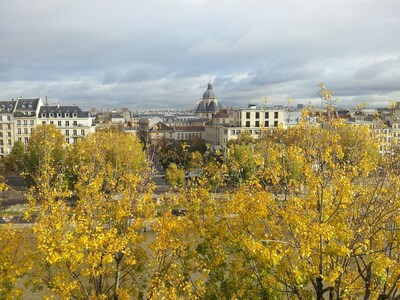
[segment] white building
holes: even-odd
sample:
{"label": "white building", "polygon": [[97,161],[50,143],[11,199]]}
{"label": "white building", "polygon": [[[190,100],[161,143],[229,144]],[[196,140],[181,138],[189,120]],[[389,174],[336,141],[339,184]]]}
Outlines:
{"label": "white building", "polygon": [[16,101],[0,101],[0,157],[10,153],[14,143],[14,112],[16,104]]}
{"label": "white building", "polygon": [[95,132],[95,128],[94,119],[89,112],[82,111],[78,106],[63,106],[58,105],[54,106],[42,106],[39,111],[38,120],[39,124],[54,124],[65,136],[67,143],[71,144],[75,144],[78,140],[83,138],[89,134]]}
{"label": "white building", "polygon": [[17,98],[16,100],[8,101],[0,101],[0,156],[10,154],[15,142],[18,141],[26,145],[29,143],[29,139],[35,127],[41,124],[54,124],[66,137],[68,143],[73,144],[79,139],[95,131],[94,119],[89,112],[84,112],[77,106],[63,106],[57,105],[55,106],[43,105],[41,98]]}
{"label": "white building", "polygon": [[252,104],[247,108],[238,108],[227,111],[222,110],[218,113],[214,115],[212,120],[206,124],[205,133],[205,141],[215,147],[226,151],[228,141],[237,139],[240,134],[245,131],[250,133],[252,137],[257,138],[260,134],[262,129],[273,129],[279,126],[283,126],[285,117],[285,111],[282,109],[258,108]]}
{"label": "white building", "polygon": [[19,98],[15,107],[14,116],[14,131],[15,135],[13,139],[27,145],[29,141],[29,137],[38,123],[38,115],[40,108],[43,104],[41,98],[35,98],[29,99]]}

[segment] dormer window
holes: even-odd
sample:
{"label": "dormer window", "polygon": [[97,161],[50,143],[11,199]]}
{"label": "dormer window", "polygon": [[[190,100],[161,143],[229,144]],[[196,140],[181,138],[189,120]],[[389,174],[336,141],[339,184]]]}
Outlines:
{"label": "dormer window", "polygon": [[61,117],[61,113],[57,113],[57,117]]}
{"label": "dormer window", "polygon": [[73,113],[73,117],[77,117],[77,114],[75,113]]}
{"label": "dormer window", "polygon": [[46,114],[44,113],[42,113],[42,117],[45,118],[46,116]]}
{"label": "dormer window", "polygon": [[53,117],[54,115],[55,114],[51,113],[50,112],[49,117]]}
{"label": "dormer window", "polygon": [[65,117],[69,117],[69,113],[65,113]]}

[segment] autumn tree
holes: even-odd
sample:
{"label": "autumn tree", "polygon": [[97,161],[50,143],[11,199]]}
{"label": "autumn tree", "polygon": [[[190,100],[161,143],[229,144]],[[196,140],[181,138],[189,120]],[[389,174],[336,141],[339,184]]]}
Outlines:
{"label": "autumn tree", "polygon": [[[43,124],[36,127],[32,133],[27,146],[26,149],[22,143],[16,142],[11,154],[10,158],[17,166],[22,173],[26,181],[31,185],[36,185],[39,184],[34,179],[40,177],[41,173],[51,171],[46,168],[50,168],[54,170],[53,177],[59,172],[65,172],[60,168],[63,168],[66,157],[67,145],[65,141],[65,138],[55,126],[51,124]],[[48,180],[52,181],[52,178],[48,176]]]}
{"label": "autumn tree", "polygon": [[171,163],[165,172],[165,178],[167,183],[171,185],[174,189],[185,186],[185,171],[176,164],[175,163]]}
{"label": "autumn tree", "polygon": [[[200,180],[200,185],[188,190],[175,200],[188,210],[185,215],[175,218],[167,212],[159,220],[161,229],[154,246],[163,280],[157,277],[154,284],[164,291],[182,297],[217,299],[227,298],[268,299],[296,298],[339,299],[355,297],[387,299],[397,297],[399,280],[398,265],[399,177],[378,155],[378,142],[366,127],[352,127],[331,117],[321,126],[311,125],[305,122],[286,130],[280,127],[272,134],[267,134],[253,144],[252,159],[252,173],[238,189],[229,194],[213,194]],[[248,160],[245,154],[238,164]]]}
{"label": "autumn tree", "polygon": [[[146,237],[142,234],[145,221],[152,215],[153,209],[146,157],[136,136],[114,131],[101,131],[87,137],[76,145],[71,152],[69,159],[74,162],[71,172],[77,177],[73,192],[67,188],[62,174],[57,177],[50,189],[40,184],[29,196],[31,212],[37,215],[35,230],[38,242],[38,250],[42,256],[41,263],[47,276],[43,276],[43,281],[51,291],[64,298],[95,299],[109,298],[125,299],[131,296],[139,297],[145,289],[145,283],[143,267],[146,260],[142,245]],[[75,206],[68,206],[65,200],[73,195],[76,199]],[[40,173],[38,180],[43,182],[50,173]],[[49,169],[53,171],[57,166],[50,165]],[[40,201],[41,206],[35,205]]]}

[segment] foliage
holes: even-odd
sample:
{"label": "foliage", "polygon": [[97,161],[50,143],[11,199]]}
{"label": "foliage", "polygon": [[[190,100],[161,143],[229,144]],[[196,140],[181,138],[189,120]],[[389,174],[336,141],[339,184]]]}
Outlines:
{"label": "foliage", "polygon": [[166,182],[170,184],[173,188],[183,187],[185,183],[185,171],[178,166],[177,164],[173,163],[171,163],[165,172],[165,176]]}
{"label": "foliage", "polygon": [[40,177],[42,173],[46,173],[52,169],[53,173],[47,177],[49,181],[53,181],[58,172],[65,172],[60,168],[63,168],[67,150],[68,147],[65,141],[65,138],[55,126],[51,124],[44,124],[36,127],[30,138],[26,150],[22,143],[16,142],[14,147],[10,156],[12,161],[14,161],[24,176],[28,184],[33,185],[37,185],[35,178]]}
{"label": "foliage", "polygon": [[[41,184],[31,191],[29,198],[32,213],[37,214],[35,230],[44,273],[43,282],[54,293],[64,298],[82,298],[87,299],[118,298],[123,299],[131,295],[140,296],[144,289],[142,285],[145,281],[141,279],[143,266],[146,260],[141,244],[146,240],[142,233],[146,220],[152,215],[153,209],[151,194],[152,187],[148,185],[145,156],[137,139],[133,136],[116,131],[101,131],[86,138],[74,148],[69,159],[74,162],[72,171],[76,178],[74,189],[77,204],[73,207],[68,206],[65,200],[72,195],[65,185],[63,176],[58,176],[51,186]],[[45,183],[50,172],[42,173],[36,180]],[[49,164],[48,168],[53,171],[55,167]],[[38,199],[42,205],[37,207]]]}
{"label": "foliage", "polygon": [[[272,136],[267,134],[249,148],[236,148],[243,145],[235,145],[234,150],[248,151],[241,156],[235,156],[237,163],[243,166],[250,161],[252,167],[249,177],[243,179],[242,186],[228,196],[211,194],[204,184],[183,193],[177,200],[188,211],[184,216],[174,219],[167,213],[159,220],[161,229],[154,246],[158,255],[159,269],[163,274],[164,282],[157,278],[156,286],[171,294],[181,297],[216,299],[226,298],[265,299],[300,298],[333,299],[365,297],[365,299],[395,297],[399,282],[399,241],[397,231],[399,219],[399,180],[394,171],[377,156],[377,141],[362,127],[351,127],[338,120],[330,119],[322,126],[310,126],[305,123],[288,130],[278,129]],[[168,244],[167,237],[175,243]]]}
{"label": "foliage", "polygon": [[168,168],[169,164],[174,163],[180,166],[180,167],[187,168],[189,164],[192,153],[200,153],[200,155],[204,155],[207,149],[205,142],[202,140],[193,140],[189,143],[180,141],[176,141],[170,144],[163,143],[159,145],[158,154],[158,159],[163,168],[166,169]]}
{"label": "foliage", "polygon": [[30,246],[31,230],[27,228],[16,227],[11,224],[1,225],[0,226],[0,299],[16,299],[20,298],[22,294],[22,290],[16,286],[18,281],[32,269],[34,260],[33,259],[33,253]]}

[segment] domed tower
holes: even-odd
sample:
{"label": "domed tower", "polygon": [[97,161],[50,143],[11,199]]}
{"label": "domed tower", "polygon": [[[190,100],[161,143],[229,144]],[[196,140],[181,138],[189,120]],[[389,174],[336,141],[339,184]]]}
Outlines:
{"label": "domed tower", "polygon": [[211,83],[209,81],[207,88],[202,97],[202,100],[199,102],[197,107],[195,113],[202,116],[211,118],[214,114],[218,113],[221,108],[222,108],[220,103],[218,103],[218,99],[215,94]]}

